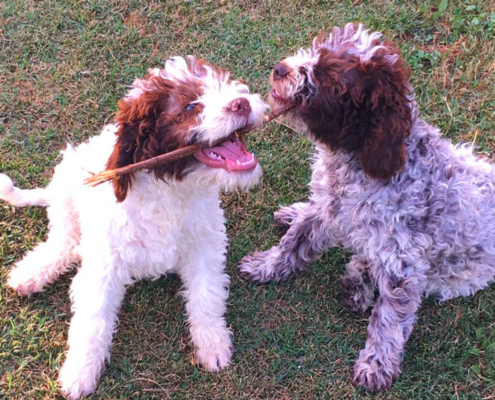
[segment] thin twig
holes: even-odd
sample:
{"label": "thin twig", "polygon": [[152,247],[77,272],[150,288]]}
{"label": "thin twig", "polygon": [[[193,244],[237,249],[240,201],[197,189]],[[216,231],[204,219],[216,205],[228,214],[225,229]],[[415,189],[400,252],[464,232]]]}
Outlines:
{"label": "thin twig", "polygon": [[472,145],[473,147],[476,143],[479,132],[479,131],[477,128],[475,131],[474,138],[472,142]]}
{"label": "thin twig", "polygon": [[275,120],[275,122],[287,128],[288,129],[293,131],[297,133],[298,131],[294,128],[283,122],[279,120]]}
{"label": "thin twig", "polygon": [[448,102],[448,100],[447,96],[441,98],[444,100],[444,101],[449,112],[450,117],[451,121],[450,120],[450,125],[451,127],[454,123],[454,117],[452,111]]}
{"label": "thin twig", "polygon": [[[85,185],[97,186],[105,182],[126,174],[130,174],[143,169],[151,169],[161,165],[176,161],[192,155],[197,152],[205,148],[214,147],[219,145],[224,142],[249,133],[256,129],[251,126],[247,126],[220,140],[212,144],[203,143],[190,145],[168,153],[117,169],[111,170],[106,170],[88,177],[84,181]],[[295,102],[276,110],[265,116],[265,120],[264,125],[295,108],[299,103]]]}

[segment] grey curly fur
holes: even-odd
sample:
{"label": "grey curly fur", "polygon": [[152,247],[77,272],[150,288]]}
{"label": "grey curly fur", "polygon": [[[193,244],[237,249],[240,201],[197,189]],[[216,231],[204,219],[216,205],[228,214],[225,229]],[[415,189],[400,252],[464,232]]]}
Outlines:
{"label": "grey curly fur", "polygon": [[355,311],[362,312],[373,305],[375,285],[379,292],[370,320],[366,345],[359,355],[354,368],[354,383],[374,391],[387,390],[400,373],[403,351],[415,322],[415,315],[424,296],[436,295],[443,301],[458,296],[468,296],[485,287],[495,278],[495,166],[473,155],[471,146],[461,145],[455,146],[440,136],[440,131],[420,118],[416,104],[412,101],[412,126],[406,142],[407,161],[403,170],[386,181],[367,177],[357,159],[342,151],[334,151],[325,145],[316,143],[316,151],[312,165],[311,194],[308,202],[282,208],[275,213],[275,220],[290,227],[278,245],[264,252],[257,252],[243,259],[239,267],[241,275],[252,281],[262,282],[283,280],[304,269],[331,247],[339,246],[352,251],[355,255],[350,262],[342,280],[345,305]]}

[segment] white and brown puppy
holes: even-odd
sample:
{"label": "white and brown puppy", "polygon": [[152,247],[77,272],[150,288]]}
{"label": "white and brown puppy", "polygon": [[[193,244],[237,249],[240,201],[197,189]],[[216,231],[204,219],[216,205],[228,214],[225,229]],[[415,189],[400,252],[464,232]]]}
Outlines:
{"label": "white and brown puppy", "polygon": [[443,300],[473,294],[493,281],[495,270],[495,166],[474,156],[470,146],[455,146],[440,136],[440,132],[420,118],[409,78],[409,70],[394,43],[382,40],[380,33],[367,31],[360,25],[347,24],[343,29],[334,28],[330,34],[315,38],[310,49],[300,51],[275,66],[271,78],[272,89],[270,101],[274,107],[300,98],[302,104],[287,117],[288,121],[306,132],[317,148],[312,167],[311,194],[308,202],[281,208],[275,215],[275,221],[290,227],[279,244],[267,251],[255,253],[243,259],[240,266],[241,273],[250,280],[264,282],[271,280],[280,281],[303,269],[330,247],[341,246],[354,252],[343,278],[344,303],[353,310],[363,312],[374,303],[375,288],[379,293],[371,317],[366,345],[355,364],[354,383],[375,391],[388,389],[400,372],[402,356],[423,297],[434,293]]}
{"label": "white and brown puppy", "polygon": [[73,311],[69,334],[69,349],[58,379],[62,390],[71,400],[92,393],[109,354],[109,349],[126,286],[142,279],[155,279],[164,274],[174,272],[179,274],[183,282],[189,328],[199,361],[208,370],[215,371],[228,365],[232,356],[231,334],[224,319],[229,280],[224,271],[227,240],[224,215],[220,206],[219,193],[221,189],[239,188],[246,189],[258,182],[262,172],[255,158],[239,140],[231,141],[176,162],[119,178],[112,185],[107,183],[95,188],[85,186],[82,181],[92,172],[126,166],[195,143],[212,143],[249,124],[257,125],[262,122],[267,106],[258,95],[250,94],[247,86],[237,81],[231,81],[229,75],[191,57],[186,61],[178,56],[167,61],[165,70],[153,69],[147,79],[136,79],[131,89],[120,103],[114,124],[105,126],[101,133],[75,148],[69,146],[63,153],[63,160],[56,168],[52,181],[45,189],[19,190],[6,175],[0,174],[0,198],[16,206],[47,206],[50,226],[47,242],[40,244],[12,269],[7,283],[22,296],[38,292],[70,268],[71,263],[81,261],[81,266],[72,283],[70,291]]}

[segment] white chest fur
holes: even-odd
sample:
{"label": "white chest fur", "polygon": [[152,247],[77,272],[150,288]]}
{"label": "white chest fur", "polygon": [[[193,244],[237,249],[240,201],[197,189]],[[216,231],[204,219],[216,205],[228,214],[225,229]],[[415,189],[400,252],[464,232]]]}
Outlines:
{"label": "white chest fur", "polygon": [[184,185],[180,183],[166,183],[155,179],[153,175],[140,172],[127,199],[115,209],[115,213],[102,218],[102,229],[108,229],[112,258],[117,259],[132,279],[156,278],[177,268],[189,258],[189,254],[199,248],[204,248],[224,254],[227,244],[224,215],[219,203],[219,187],[211,187]]}

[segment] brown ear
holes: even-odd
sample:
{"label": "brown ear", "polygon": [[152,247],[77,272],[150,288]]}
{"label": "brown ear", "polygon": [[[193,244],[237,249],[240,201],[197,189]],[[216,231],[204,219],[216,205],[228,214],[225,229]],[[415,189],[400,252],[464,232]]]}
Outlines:
{"label": "brown ear", "polygon": [[[136,138],[135,127],[123,125],[119,127],[117,142],[109,159],[106,166],[107,170],[115,169],[123,167],[133,163],[134,155],[136,144]],[[127,191],[132,187],[132,174],[126,174],[112,180],[112,183],[117,201],[120,202],[124,201],[127,195]]]}
{"label": "brown ear", "polygon": [[[164,88],[160,88],[162,89],[141,94],[138,98],[130,100],[129,99],[121,100],[118,105],[119,109],[114,120],[118,124],[117,141],[107,163],[107,169],[114,169],[123,167],[138,161],[136,151],[141,143],[149,137],[153,135],[156,125],[156,120],[160,115],[165,95]],[[118,202],[124,201],[127,195],[128,190],[132,187],[133,174],[123,175],[113,180],[113,184],[114,192]]]}
{"label": "brown ear", "polygon": [[405,143],[405,137],[401,134],[396,134],[390,129],[383,127],[376,128],[373,133],[374,139],[370,140],[359,153],[359,159],[364,171],[368,176],[379,179],[389,179],[403,168],[407,159]]}
{"label": "brown ear", "polygon": [[[368,110],[368,131],[365,141],[357,152],[358,157],[365,173],[371,177],[381,179],[389,179],[403,168],[407,159],[405,141],[409,133],[411,125],[411,109],[409,96],[410,88],[408,82],[410,71],[405,62],[399,58],[399,52],[393,43],[385,42],[386,50],[379,50],[375,56],[370,60],[369,64],[362,66],[365,70],[365,86],[369,90],[365,97],[368,99],[365,106]],[[395,57],[398,59],[393,63],[389,61]]]}
{"label": "brown ear", "polygon": [[405,141],[411,128],[411,88],[408,82],[410,72],[404,61],[399,58],[399,51],[393,43],[385,41],[370,59],[363,62],[358,55],[350,53],[346,47],[337,52],[327,49],[321,50],[319,60],[314,70],[315,79],[319,84],[320,88],[312,106],[303,112],[308,128],[318,141],[327,145],[334,150],[342,150],[355,156],[368,176],[379,179],[388,179],[403,168],[407,159]]}

